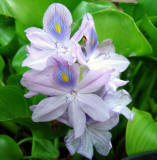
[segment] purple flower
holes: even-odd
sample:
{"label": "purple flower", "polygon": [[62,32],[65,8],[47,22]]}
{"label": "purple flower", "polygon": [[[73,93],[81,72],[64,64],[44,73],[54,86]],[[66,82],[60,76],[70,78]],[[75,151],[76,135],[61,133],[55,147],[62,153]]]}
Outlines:
{"label": "purple flower", "polygon": [[112,40],[110,39],[105,40],[100,44],[99,45],[98,39],[95,28],[94,23],[93,17],[88,12],[83,18],[83,20],[80,28],[76,34],[72,37],[78,41],[82,38],[83,34],[87,39],[87,41],[84,47],[84,55],[82,58],[82,59],[84,58],[86,62],[86,65],[92,70],[96,70],[104,68],[105,70],[108,69],[113,69],[118,72],[122,72],[128,67],[129,63],[129,61],[123,56],[115,53],[115,49],[113,45],[112,44]]}
{"label": "purple flower", "polygon": [[70,40],[71,26],[72,22],[72,18],[71,14],[67,8],[61,4],[57,3],[53,3],[53,4],[49,6],[44,15],[43,20],[43,29],[41,29],[34,27],[29,28],[25,30],[27,38],[28,38],[31,43],[31,45],[27,47],[28,57],[24,60],[23,65],[23,66],[27,66],[33,69],[40,70],[46,69],[48,58],[53,57],[59,56],[70,64],[74,63],[77,60],[81,63],[83,64],[82,53],[81,48],[77,42],[79,42],[71,38]]}
{"label": "purple flower", "polygon": [[21,80],[22,85],[29,89],[31,92],[25,95],[29,97],[35,94],[35,95],[39,93],[46,95],[49,98],[44,99],[37,105],[32,106],[33,113],[32,117],[33,121],[37,122],[46,121],[50,121],[56,119],[61,116],[67,111],[69,116],[69,121],[72,125],[74,129],[75,133],[75,137],[78,137],[82,135],[85,129],[86,123],[86,114],[94,120],[103,122],[109,118],[109,112],[107,108],[106,110],[105,104],[102,98],[94,93],[98,90],[108,82],[110,78],[111,71],[106,71],[102,70],[96,71],[89,71],[84,74],[82,79],[83,80],[79,81],[80,73],[80,69],[78,64],[68,65],[67,62],[62,63],[57,60],[52,60],[56,62],[52,62],[53,68],[51,65],[44,70],[39,72],[34,70],[27,71],[23,76],[22,81]]}
{"label": "purple flower", "polygon": [[[107,155],[112,147],[111,142],[111,133],[108,131],[113,128],[118,122],[119,118],[119,114],[122,114],[131,121],[133,119],[134,113],[127,108],[127,106],[131,101],[130,95],[124,90],[118,90],[117,92],[118,87],[125,85],[128,81],[124,81],[120,79],[120,73],[124,71],[129,65],[129,61],[123,56],[115,53],[115,49],[110,39],[105,40],[100,44],[99,44],[92,16],[90,14],[86,14],[78,31],[70,38],[72,19],[70,12],[66,7],[58,3],[54,3],[46,10],[43,20],[43,29],[36,28],[32,27],[26,30],[26,34],[32,45],[27,46],[28,56],[23,62],[23,66],[27,66],[32,68],[24,74],[20,83],[30,91],[24,96],[29,98],[40,93],[48,96],[37,104],[30,107],[33,113],[31,118],[35,122],[40,122],[57,120],[73,128],[68,134],[65,139],[66,146],[72,155],[77,152],[90,159],[93,157],[93,145],[99,153],[103,155]],[[84,35],[87,39],[85,45],[81,47],[78,43]]]}
{"label": "purple flower", "polygon": [[101,95],[101,96],[104,100],[105,105],[110,111],[114,113],[123,114],[128,120],[132,121],[134,116],[134,112],[133,112],[126,106],[131,102],[131,98],[129,94],[126,90],[122,89],[120,90],[119,90],[115,92],[107,92]]}
{"label": "purple flower", "polygon": [[[78,153],[84,156],[89,159],[92,159],[93,155],[93,147],[95,147],[96,151],[100,154],[104,156],[108,155],[112,147],[111,140],[112,135],[111,134],[109,131],[110,130],[118,124],[119,118],[117,114],[114,114],[111,118],[104,122],[96,122],[90,119],[87,123],[87,126],[85,131],[82,136],[78,137],[80,138],[75,138],[73,129],[71,130],[65,138],[65,140],[66,146],[71,154],[72,155],[76,153]],[[64,119],[61,119],[62,122],[67,124],[68,122],[65,118],[63,122],[62,120]]]}

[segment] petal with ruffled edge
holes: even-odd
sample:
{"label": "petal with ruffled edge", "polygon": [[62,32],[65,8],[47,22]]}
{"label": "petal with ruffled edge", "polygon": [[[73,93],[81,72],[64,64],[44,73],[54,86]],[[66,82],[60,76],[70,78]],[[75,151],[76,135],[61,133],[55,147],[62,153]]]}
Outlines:
{"label": "petal with ruffled edge", "polygon": [[45,31],[49,33],[58,41],[62,42],[68,39],[69,39],[71,31],[72,18],[71,14],[67,8],[63,5],[58,3],[53,3],[53,4],[49,6],[44,15],[43,22],[43,27]]}
{"label": "petal with ruffled edge", "polygon": [[35,48],[31,46],[32,47],[27,46],[27,52],[29,53],[27,58],[23,61],[22,66],[26,66],[33,69],[41,71],[45,69],[47,66],[47,62],[50,57],[53,56],[52,52],[53,54],[52,50],[41,50],[35,49]]}
{"label": "petal with ruffled edge", "polygon": [[77,100],[79,101],[81,109],[89,116],[94,120],[96,121],[100,121],[103,122],[110,118],[108,107],[107,109],[106,107],[103,100],[98,96],[94,94],[78,94],[77,96]]}
{"label": "petal with ruffled edge", "polygon": [[89,133],[87,129],[86,132],[81,136],[80,141],[80,145],[77,151],[77,153],[78,153],[84,156],[89,159],[92,159],[93,155],[93,150],[92,137],[90,133]]}
{"label": "petal with ruffled edge", "polygon": [[77,100],[72,100],[69,107],[68,108],[69,121],[72,125],[74,129],[75,138],[78,138],[79,137],[84,133],[86,125],[86,119],[85,114],[81,109]]}
{"label": "petal with ruffled edge", "polygon": [[66,97],[64,96],[58,96],[54,97],[49,97],[42,100],[38,105],[34,105],[33,108],[32,120],[35,122],[39,122],[50,121],[54,120],[61,116],[66,110],[69,104],[67,103],[66,102]]}
{"label": "petal with ruffled edge", "polygon": [[71,155],[76,154],[74,153],[78,153],[84,156],[89,159],[92,159],[93,155],[93,147],[91,134],[86,130],[82,136],[78,138],[75,139],[74,136],[74,132],[72,129],[65,138],[64,140],[65,140],[66,147],[67,147]]}
{"label": "petal with ruffled edge", "polygon": [[56,45],[55,46],[55,41],[51,35],[47,33],[43,30],[35,27],[30,27],[32,28],[29,28],[25,30],[26,34],[27,37],[33,46],[38,49],[55,49]]}
{"label": "petal with ruffled edge", "polygon": [[118,78],[113,78],[115,79],[111,79],[107,85],[106,87],[106,91],[109,90],[111,90],[116,91],[117,89],[118,88],[127,84],[129,81],[125,81]]}
{"label": "petal with ruffled edge", "polygon": [[96,71],[89,71],[80,82],[76,88],[76,91],[77,89],[79,93],[89,93],[94,92],[98,90],[107,83],[110,78],[110,76],[112,72],[111,70],[106,71],[102,70],[98,70]]}
{"label": "petal with ruffled edge", "polygon": [[70,130],[69,132],[64,139],[65,143],[65,144],[71,155],[74,155],[76,153],[80,143],[80,138],[75,139],[74,134],[74,130]]}
{"label": "petal with ruffled edge", "polygon": [[105,95],[107,96],[104,96],[104,100],[106,107],[107,107],[112,111],[114,112],[123,114],[125,117],[131,121],[133,120],[134,112],[132,112],[129,108],[125,107],[131,102],[131,98],[127,91],[123,90],[120,90],[116,92],[112,92]]}
{"label": "petal with ruffled edge", "polygon": [[125,70],[126,70],[126,69],[130,63],[128,60],[128,59],[121,55],[113,53],[108,54],[110,55],[103,55],[99,57],[95,58],[95,57],[90,59],[87,65],[88,65],[88,67],[92,70],[97,70],[101,68],[104,68],[105,70],[110,69],[114,69],[115,71],[122,72]]}
{"label": "petal with ruffled edge", "polygon": [[93,131],[92,133],[93,137],[93,144],[95,147],[97,152],[102,155],[104,156],[108,155],[112,147],[111,140],[111,138],[112,136],[110,132],[106,132],[102,133],[97,131]]}

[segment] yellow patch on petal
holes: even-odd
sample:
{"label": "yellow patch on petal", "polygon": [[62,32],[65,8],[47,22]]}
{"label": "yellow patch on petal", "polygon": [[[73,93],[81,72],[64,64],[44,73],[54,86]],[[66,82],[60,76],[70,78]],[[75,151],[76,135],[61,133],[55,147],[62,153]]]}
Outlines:
{"label": "yellow patch on petal", "polygon": [[56,30],[59,34],[61,31],[61,29],[59,24],[57,22],[56,25]]}
{"label": "yellow patch on petal", "polygon": [[93,37],[92,42],[92,46],[94,44],[95,40],[94,35]]}
{"label": "yellow patch on petal", "polygon": [[62,80],[66,82],[70,81],[69,80],[69,77],[63,72],[62,73]]}

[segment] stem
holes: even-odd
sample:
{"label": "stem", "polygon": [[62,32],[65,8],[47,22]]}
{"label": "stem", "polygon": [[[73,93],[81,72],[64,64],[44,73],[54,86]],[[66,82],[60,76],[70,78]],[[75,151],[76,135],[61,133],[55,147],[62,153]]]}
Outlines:
{"label": "stem", "polygon": [[132,96],[133,99],[135,99],[135,98],[139,92],[144,82],[147,77],[148,71],[148,69],[146,70],[145,71],[141,78],[139,82],[136,86],[136,88],[133,93]]}
{"label": "stem", "polygon": [[27,142],[28,141],[32,141],[34,139],[32,137],[28,137],[26,138],[25,138],[18,142],[17,144],[20,145],[23,143]]}
{"label": "stem", "polygon": [[145,108],[147,104],[146,104],[148,100],[148,98],[149,98],[154,85],[156,81],[157,76],[156,72],[156,70],[153,74],[150,85],[149,86],[146,92],[147,93],[142,94],[145,96],[143,96],[143,100],[140,106],[141,109],[144,109]]}
{"label": "stem", "polygon": [[31,156],[24,156],[23,159],[27,159],[31,160],[32,159],[37,159],[35,157]]}
{"label": "stem", "polygon": [[59,140],[60,139],[56,138],[54,140],[54,145],[58,150],[59,146]]}
{"label": "stem", "polygon": [[133,73],[132,74],[131,78],[132,78],[136,75],[140,68],[143,62],[141,61],[139,61]]}
{"label": "stem", "polygon": [[10,131],[15,134],[19,131],[20,127],[15,124],[16,123],[10,122],[0,122],[0,126],[1,125]]}

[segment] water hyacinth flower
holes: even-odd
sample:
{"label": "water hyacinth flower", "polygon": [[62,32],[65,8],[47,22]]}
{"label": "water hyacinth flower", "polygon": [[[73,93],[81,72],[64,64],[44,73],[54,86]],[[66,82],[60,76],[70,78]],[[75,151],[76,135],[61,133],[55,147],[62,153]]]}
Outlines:
{"label": "water hyacinth flower", "polygon": [[69,117],[69,121],[72,125],[75,131],[75,137],[78,137],[83,134],[86,126],[86,114],[96,121],[100,121],[102,122],[106,120],[110,117],[108,108],[106,110],[105,104],[102,98],[95,94],[93,94],[108,82],[110,77],[111,71],[105,71],[101,70],[97,71],[88,71],[83,77],[81,81],[79,81],[80,72],[80,68],[78,64],[68,65],[67,62],[62,63],[57,60],[51,60],[56,62],[55,66],[53,61],[51,66],[47,67],[45,70],[41,71],[32,70],[28,71],[24,74],[22,79],[20,83],[31,91],[30,93],[26,94],[26,96],[32,96],[32,93],[38,94],[39,93],[49,96],[43,100],[37,105],[32,106],[33,113],[32,118],[34,122],[50,121],[58,118],[64,114],[67,110]]}
{"label": "water hyacinth flower", "polygon": [[42,70],[46,68],[48,59],[51,57],[59,56],[70,64],[74,63],[77,59],[80,63],[84,63],[83,62],[81,58],[82,53],[81,48],[76,41],[72,38],[70,38],[72,19],[71,13],[69,11],[64,5],[57,3],[53,3],[53,4],[49,6],[44,15],[43,20],[43,29],[41,29],[34,27],[29,28],[25,30],[27,38],[28,38],[31,43],[31,45],[27,47],[28,57],[24,60],[22,65],[25,66],[38,70]]}
{"label": "water hyacinth flower", "polygon": [[[75,138],[74,134],[74,130],[71,130],[65,138],[65,143],[71,155],[73,155],[76,153],[78,153],[84,156],[89,159],[92,159],[93,155],[93,147],[95,147],[97,152],[102,155],[105,156],[109,153],[112,147],[111,140],[112,135],[111,134],[109,131],[110,130],[117,125],[119,120],[119,116],[117,114],[113,114],[108,120],[104,122],[99,122],[91,120],[93,119],[87,118],[87,126],[85,131],[81,137]],[[67,119],[67,114],[63,114],[65,115],[60,118],[57,120],[68,125],[71,127]]]}
{"label": "water hyacinth flower", "polygon": [[[70,13],[66,7],[58,3],[54,3],[46,10],[43,20],[43,29],[35,28],[30,28],[26,30],[26,34],[32,45],[28,46],[27,45],[28,57],[24,60],[23,65],[32,68],[24,74],[20,83],[30,91],[24,96],[28,98],[42,93],[46,98],[40,101],[39,104],[31,106],[30,108],[33,113],[31,118],[35,122],[41,122],[57,120],[73,128],[66,137],[65,140],[66,145],[71,154],[79,153],[90,159],[93,157],[93,145],[99,153],[103,155],[107,155],[112,147],[111,142],[111,135],[109,131],[112,128],[118,123],[119,114],[122,114],[131,121],[133,119],[134,113],[129,110],[127,106],[131,101],[130,95],[124,90],[117,91],[118,87],[125,85],[129,81],[124,81],[120,79],[120,73],[124,71],[129,65],[129,61],[123,56],[115,53],[115,49],[110,39],[105,40],[100,44],[99,44],[92,16],[88,12],[84,17],[81,25],[78,31],[70,38],[72,18]],[[84,35],[87,39],[86,43],[82,46],[78,43]]]}

